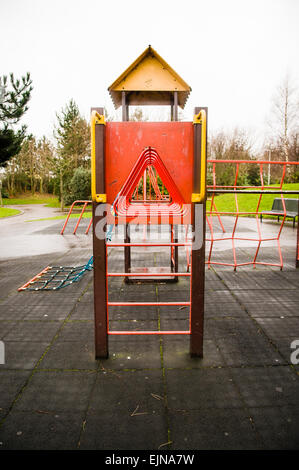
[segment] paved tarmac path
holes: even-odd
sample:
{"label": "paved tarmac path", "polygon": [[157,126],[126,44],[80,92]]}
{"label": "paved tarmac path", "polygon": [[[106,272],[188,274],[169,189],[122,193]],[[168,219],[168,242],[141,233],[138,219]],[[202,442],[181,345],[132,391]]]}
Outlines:
{"label": "paved tarmac path", "polygon": [[[54,217],[62,213],[56,208],[51,208],[41,204],[29,204],[20,206],[8,206],[23,211],[19,215],[0,219],[0,260],[54,253],[59,253],[68,251],[73,245],[73,238],[69,236],[60,236],[60,228],[63,224],[63,220],[40,220],[38,219]],[[58,230],[50,230],[56,226]]]}

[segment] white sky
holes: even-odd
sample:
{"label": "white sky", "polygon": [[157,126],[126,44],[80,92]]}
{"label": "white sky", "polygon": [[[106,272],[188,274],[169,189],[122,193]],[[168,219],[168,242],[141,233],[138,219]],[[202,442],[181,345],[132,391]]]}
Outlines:
{"label": "white sky", "polygon": [[271,99],[277,87],[288,71],[297,85],[299,76],[298,48],[299,44],[299,0],[126,0],[0,0],[0,19],[1,31],[0,54],[0,75],[13,73],[18,77],[30,71],[33,81],[34,89],[28,112],[22,121],[34,135],[52,137],[55,115],[72,98],[76,101],[82,114],[88,119],[91,106],[104,106],[113,114],[113,107],[107,88],[143,51],[150,44],[192,88],[184,113],[187,120],[192,120],[194,106],[209,106],[209,130],[232,129],[237,126],[251,130],[258,139],[263,135],[266,118],[271,108]]}

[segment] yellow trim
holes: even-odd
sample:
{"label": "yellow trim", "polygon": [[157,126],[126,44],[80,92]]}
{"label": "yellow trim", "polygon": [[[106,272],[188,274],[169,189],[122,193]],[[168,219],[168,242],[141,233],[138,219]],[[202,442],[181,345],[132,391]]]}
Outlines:
{"label": "yellow trim", "polygon": [[[103,115],[101,115],[94,110],[93,110],[91,114],[91,186],[92,200],[97,202],[96,185],[96,172],[95,151],[95,126],[101,124],[101,125],[105,125],[105,119]],[[105,201],[97,201],[99,202],[107,202]]]}
{"label": "yellow trim", "polygon": [[197,202],[201,202],[200,198],[200,194],[198,193],[192,193],[191,200],[191,202],[195,203]]}
{"label": "yellow trim", "polygon": [[105,203],[107,202],[107,198],[106,194],[97,194],[95,195],[96,201],[97,202],[101,203]]}
{"label": "yellow trim", "polygon": [[202,123],[202,119],[201,110],[199,113],[194,115],[193,120],[193,124],[200,124]]}
{"label": "yellow trim", "polygon": [[206,196],[206,128],[207,130],[206,123],[206,111],[202,109],[197,115],[194,115],[193,124],[201,124],[201,162],[200,177],[201,175],[200,182],[200,193],[193,193],[191,198],[191,202],[203,202]]}
{"label": "yellow trim", "polygon": [[106,125],[106,123],[104,115],[101,115],[97,114],[95,122],[95,124],[101,124]]}

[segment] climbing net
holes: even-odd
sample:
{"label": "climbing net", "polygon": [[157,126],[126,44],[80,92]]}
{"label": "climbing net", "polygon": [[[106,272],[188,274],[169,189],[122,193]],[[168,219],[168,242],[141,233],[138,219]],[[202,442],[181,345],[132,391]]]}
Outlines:
{"label": "climbing net", "polygon": [[[286,208],[286,204],[289,199],[285,199],[285,196],[298,198],[298,190],[284,190],[283,185],[287,171],[298,171],[298,162],[245,160],[218,160],[208,160],[209,168],[213,184],[207,186],[207,192],[210,197],[208,201],[206,216],[207,226],[206,240],[209,244],[208,258],[206,262],[209,268],[212,264],[234,267],[234,271],[238,266],[251,265],[255,266],[259,264],[283,268],[283,263],[280,239],[285,220],[289,215]],[[257,261],[263,245],[267,242],[271,242],[271,258],[272,256],[273,248],[277,247],[278,262]],[[213,255],[217,253],[217,244],[223,244],[224,240],[231,243],[232,261],[222,260],[224,250],[216,260]],[[267,226],[262,229],[262,221],[263,215],[273,217],[281,220],[276,230],[267,231]],[[218,184],[216,176],[221,177],[230,170],[234,176],[234,181],[231,185]],[[241,263],[238,259],[237,250],[252,243],[253,250],[247,253],[247,259]],[[241,172],[243,166],[243,176],[254,175],[259,182],[256,186],[242,183]],[[218,210],[219,194],[232,196],[231,200],[225,199],[228,208],[224,210]],[[269,170],[271,165],[271,174],[277,182],[272,185],[264,183],[265,168]],[[239,223],[244,216],[252,219],[254,223],[245,231]],[[250,210],[244,208],[249,198],[253,198]],[[275,197],[277,202],[276,209],[272,210],[270,205]],[[227,227],[224,226],[224,220],[229,223]],[[249,226],[248,221],[245,225]]]}
{"label": "climbing net", "polygon": [[60,289],[80,280],[85,273],[93,268],[93,257],[91,257],[85,265],[78,266],[74,267],[62,266],[48,266],[42,271],[18,289],[18,291],[31,290],[37,291],[44,290],[56,290]]}

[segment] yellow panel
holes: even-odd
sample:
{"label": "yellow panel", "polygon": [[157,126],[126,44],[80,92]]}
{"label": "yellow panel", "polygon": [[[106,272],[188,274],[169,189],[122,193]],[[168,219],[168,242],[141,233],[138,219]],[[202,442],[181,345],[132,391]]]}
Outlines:
{"label": "yellow panel", "polygon": [[146,56],[134,69],[113,89],[121,92],[122,90],[129,91],[185,91],[186,87],[173,75],[153,56]]}

